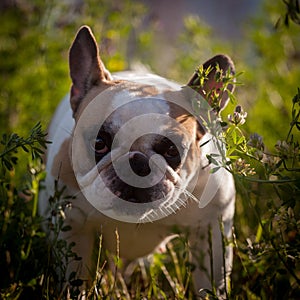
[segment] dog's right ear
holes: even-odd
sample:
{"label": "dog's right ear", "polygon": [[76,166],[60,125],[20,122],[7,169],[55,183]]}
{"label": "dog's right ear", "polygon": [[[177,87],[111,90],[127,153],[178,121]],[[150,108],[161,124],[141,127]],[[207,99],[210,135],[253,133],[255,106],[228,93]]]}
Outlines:
{"label": "dog's right ear", "polygon": [[[196,71],[189,81],[187,85],[198,92],[207,100],[210,105],[212,105],[212,100],[209,96],[209,92],[215,89],[215,91],[221,91],[223,86],[222,76],[224,76],[228,71],[231,75],[235,75],[235,69],[234,64],[229,56],[223,55],[217,55],[205,62],[202,66],[204,71],[209,71],[206,78],[203,83],[200,83],[199,75]],[[228,85],[225,91],[221,92],[217,95],[220,101],[218,110],[216,112],[218,113],[225,108],[229,100],[228,92],[232,93],[235,87],[234,84],[228,84]],[[216,78],[217,71],[218,67],[221,73],[217,76],[221,76],[220,81],[219,82]]]}
{"label": "dog's right ear", "polygon": [[72,84],[70,100],[73,112],[73,116],[75,114],[81,101],[87,93],[93,86],[101,84],[101,82],[112,80],[110,73],[106,69],[100,58],[97,44],[91,29],[87,26],[82,26],[79,30],[71,47],[69,54],[69,61],[70,75],[72,80]]}

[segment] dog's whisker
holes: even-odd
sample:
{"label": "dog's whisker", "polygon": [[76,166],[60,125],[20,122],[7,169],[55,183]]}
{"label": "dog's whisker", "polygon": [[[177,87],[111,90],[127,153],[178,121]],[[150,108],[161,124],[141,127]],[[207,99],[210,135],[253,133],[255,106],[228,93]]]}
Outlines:
{"label": "dog's whisker", "polygon": [[201,202],[200,201],[197,197],[187,190],[185,189],[183,192],[185,195],[197,203]]}
{"label": "dog's whisker", "polygon": [[[179,191],[181,193],[177,200],[178,204],[179,202],[180,206],[182,206],[186,207],[187,201],[189,199],[193,200],[194,201],[198,204],[200,203],[200,200],[193,194],[186,189],[182,189],[182,188],[175,187],[175,189]],[[181,198],[184,197],[185,197],[185,199]]]}
{"label": "dog's whisker", "polygon": [[180,206],[182,206],[186,207],[186,200],[185,200],[180,197],[178,197],[178,202]]}
{"label": "dog's whisker", "polygon": [[144,214],[139,220],[139,224],[147,223],[148,222],[152,223],[154,221],[155,217],[153,215],[159,216],[158,215],[158,214],[155,210],[151,209],[151,210],[145,213]]}
{"label": "dog's whisker", "polygon": [[164,191],[161,191],[162,196],[163,197],[161,198],[165,200],[167,196],[166,195]]}

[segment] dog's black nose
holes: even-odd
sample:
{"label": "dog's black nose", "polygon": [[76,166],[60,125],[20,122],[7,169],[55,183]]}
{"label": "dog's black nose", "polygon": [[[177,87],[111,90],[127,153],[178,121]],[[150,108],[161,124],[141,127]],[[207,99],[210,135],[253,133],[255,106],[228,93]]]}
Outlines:
{"label": "dog's black nose", "polygon": [[132,169],[137,175],[142,176],[146,176],[150,174],[151,170],[149,166],[149,160],[147,156],[140,152],[134,151],[129,154],[129,159],[130,165]]}

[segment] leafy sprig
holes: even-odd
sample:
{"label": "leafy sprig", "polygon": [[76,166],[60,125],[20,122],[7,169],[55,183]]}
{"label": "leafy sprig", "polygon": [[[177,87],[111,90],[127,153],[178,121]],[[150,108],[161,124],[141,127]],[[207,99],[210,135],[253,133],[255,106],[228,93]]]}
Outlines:
{"label": "leafy sprig", "polygon": [[40,159],[44,153],[44,149],[46,149],[49,142],[45,138],[47,134],[43,132],[40,122],[34,126],[30,132],[28,137],[22,137],[15,133],[8,135],[3,133],[0,143],[0,155],[1,165],[4,172],[5,170],[12,171],[14,167],[18,162],[18,158],[16,155],[20,149],[26,152],[31,154],[31,160]]}
{"label": "leafy sprig", "polygon": [[[286,7],[286,11],[284,17],[283,16],[284,25],[288,27],[290,23],[290,20],[296,24],[300,25],[300,7],[299,0],[282,0]],[[276,27],[277,27],[281,20],[281,17],[277,22]]]}

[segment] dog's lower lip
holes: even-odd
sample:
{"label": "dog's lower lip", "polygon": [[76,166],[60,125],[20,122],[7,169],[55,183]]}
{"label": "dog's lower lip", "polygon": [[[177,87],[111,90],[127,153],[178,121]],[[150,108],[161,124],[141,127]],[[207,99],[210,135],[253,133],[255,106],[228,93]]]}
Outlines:
{"label": "dog's lower lip", "polygon": [[139,201],[135,198],[130,198],[126,201],[136,203]]}

